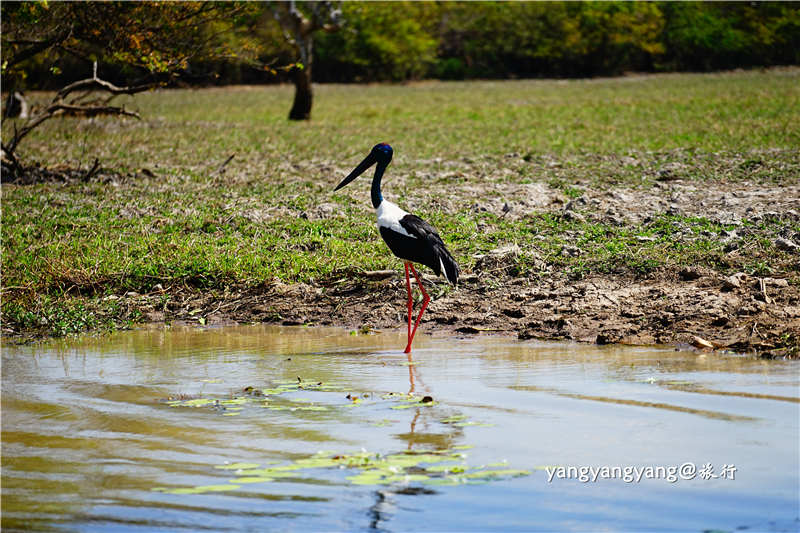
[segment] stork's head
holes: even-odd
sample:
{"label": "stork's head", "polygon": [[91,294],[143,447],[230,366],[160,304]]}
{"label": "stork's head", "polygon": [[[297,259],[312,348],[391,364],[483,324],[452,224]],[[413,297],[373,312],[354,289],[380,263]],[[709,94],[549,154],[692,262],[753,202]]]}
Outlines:
{"label": "stork's head", "polygon": [[379,171],[383,171],[391,161],[393,153],[392,147],[386,143],[379,143],[373,147],[369,154],[334,190],[338,190],[348,184],[364,172],[373,165],[377,163]]}
{"label": "stork's head", "polygon": [[393,154],[393,149],[389,144],[385,143],[379,143],[372,148],[371,153],[376,159],[378,163],[382,162],[386,165],[390,164]]}

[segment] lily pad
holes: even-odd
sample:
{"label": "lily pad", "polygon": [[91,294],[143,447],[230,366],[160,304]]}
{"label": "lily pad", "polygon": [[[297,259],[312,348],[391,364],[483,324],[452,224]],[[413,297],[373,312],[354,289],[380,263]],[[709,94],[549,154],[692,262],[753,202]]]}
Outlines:
{"label": "lily pad", "polygon": [[306,459],[301,459],[297,460],[294,464],[299,468],[325,468],[329,467],[336,466],[341,463],[337,460],[332,458],[322,457],[314,457]]}
{"label": "lily pad", "polygon": [[217,465],[213,468],[219,469],[228,470],[243,470],[257,468],[261,465],[257,463],[253,463],[237,462],[233,463],[221,465]]}
{"label": "lily pad", "polygon": [[222,400],[218,403],[225,405],[239,405],[244,404],[251,400],[245,397],[235,397],[237,398]]}
{"label": "lily pad", "polygon": [[462,477],[458,476],[453,477],[451,476],[441,478],[430,478],[423,482],[427,485],[442,486],[453,486],[465,484],[466,480]]}
{"label": "lily pad", "polygon": [[390,483],[395,482],[401,482],[406,483],[414,481],[425,481],[429,479],[429,476],[421,474],[399,474],[389,477],[384,480]]}
{"label": "lily pad", "polygon": [[367,470],[369,471],[364,471],[357,475],[347,477],[346,479],[352,483],[358,485],[370,485],[383,484],[386,477],[385,472],[381,470]]}
{"label": "lily pad", "polygon": [[278,470],[271,468],[266,468],[264,469],[248,469],[237,472],[237,474],[246,477],[268,477],[273,479],[276,478],[284,478],[297,477],[295,471],[299,469],[289,470]]}
{"label": "lily pad", "polygon": [[240,483],[245,484],[256,483],[269,482],[274,481],[274,478],[268,477],[240,477],[231,481],[231,483]]}
{"label": "lily pad", "polygon": [[468,469],[467,465],[460,464],[458,465],[435,465],[427,467],[426,471],[434,473],[450,473],[459,474],[463,473]]}
{"label": "lily pad", "polygon": [[394,455],[386,456],[384,460],[389,466],[398,466],[403,467],[416,466],[425,463],[436,463],[457,460],[452,455],[426,454],[398,454]]}
{"label": "lily pad", "polygon": [[506,470],[483,470],[466,474],[463,476],[470,479],[485,478],[514,477],[525,476],[530,475],[530,471],[525,470],[504,469]]}
{"label": "lily pad", "polygon": [[330,409],[324,406],[312,405],[308,405],[310,406],[303,406],[297,407],[297,410],[306,411],[327,411]]}
{"label": "lily pad", "polygon": [[286,389],[271,388],[267,388],[269,389],[263,389],[262,391],[264,395],[277,395],[281,394],[286,391],[284,390]]}
{"label": "lily pad", "polygon": [[413,403],[403,403],[396,405],[392,406],[391,409],[399,410],[412,408],[415,407],[430,407],[438,404],[433,401],[424,402],[418,401]]}
{"label": "lily pad", "polygon": [[216,485],[203,485],[194,487],[184,488],[168,489],[159,491],[168,494],[199,494],[211,492],[219,492],[235,490],[241,487],[239,485],[231,484],[220,484]]}
{"label": "lily pad", "polygon": [[202,407],[215,404],[216,400],[212,399],[202,398],[196,398],[198,399],[185,400],[181,400],[171,401],[167,402],[168,405],[178,407],[176,406],[187,407]]}

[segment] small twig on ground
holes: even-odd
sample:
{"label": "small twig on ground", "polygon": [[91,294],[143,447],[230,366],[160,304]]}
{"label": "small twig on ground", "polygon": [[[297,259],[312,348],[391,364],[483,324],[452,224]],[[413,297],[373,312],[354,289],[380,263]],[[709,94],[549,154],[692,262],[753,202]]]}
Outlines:
{"label": "small twig on ground", "polygon": [[220,175],[224,173],[224,170],[227,164],[234,158],[236,154],[232,154],[217,168],[216,173]]}
{"label": "small twig on ground", "polygon": [[362,277],[369,279],[385,279],[391,277],[395,275],[395,270],[376,270],[374,271],[365,271],[361,273]]}
{"label": "small twig on ground", "polygon": [[754,322],[751,332],[751,336],[757,335],[761,338],[763,339],[764,337],[758,330],[757,328],[758,322]]}
{"label": "small twig on ground", "polygon": [[767,294],[766,290],[766,286],[765,282],[763,278],[759,278],[760,289],[764,298],[764,300],[766,304],[770,304],[772,302],[771,301]]}
{"label": "small twig on ground", "polygon": [[100,166],[99,162],[99,158],[95,158],[93,165],[86,173],[82,178],[82,182],[88,182],[98,171]]}

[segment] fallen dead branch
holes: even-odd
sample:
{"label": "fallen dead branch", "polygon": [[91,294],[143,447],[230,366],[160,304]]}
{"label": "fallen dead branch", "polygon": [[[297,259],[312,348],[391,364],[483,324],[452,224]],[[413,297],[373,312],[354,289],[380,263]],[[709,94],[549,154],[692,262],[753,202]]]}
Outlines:
{"label": "fallen dead branch", "polygon": [[[45,122],[53,118],[64,115],[90,117],[102,115],[124,116],[140,119],[138,112],[128,110],[121,106],[110,105],[110,101],[115,97],[122,94],[133,94],[149,90],[160,85],[159,82],[120,87],[98,77],[97,72],[97,63],[95,62],[92,77],[69,84],[56,93],[52,101],[40,110],[32,114],[19,128],[15,122],[13,134],[8,142],[2,142],[2,157],[3,171],[15,176],[25,170],[17,154],[17,149],[21,141],[34,130]],[[97,91],[107,92],[107,97],[87,100],[87,96]]]}

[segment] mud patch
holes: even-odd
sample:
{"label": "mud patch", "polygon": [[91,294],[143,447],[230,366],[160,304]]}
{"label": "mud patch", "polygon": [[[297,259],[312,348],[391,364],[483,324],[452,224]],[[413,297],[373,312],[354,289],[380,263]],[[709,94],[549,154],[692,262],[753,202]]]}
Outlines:
{"label": "mud patch", "polygon": [[[420,326],[422,332],[437,335],[503,334],[525,339],[559,339],[602,344],[694,344],[696,336],[710,342],[714,348],[761,355],[766,358],[797,357],[800,334],[800,290],[783,279],[746,275],[725,276],[710,270],[697,269],[690,279],[668,270],[646,280],[629,277],[597,276],[577,281],[558,273],[539,279],[466,274],[457,290],[448,290],[443,283],[430,277],[424,280],[433,298]],[[125,307],[140,310],[147,321],[203,325],[261,322],[283,325],[315,325],[348,327],[364,332],[405,327],[405,281],[400,271],[385,279],[374,279],[373,273],[353,273],[336,280],[313,285],[275,283],[259,288],[233,288],[225,292],[182,287],[158,293],[122,296]]]}

